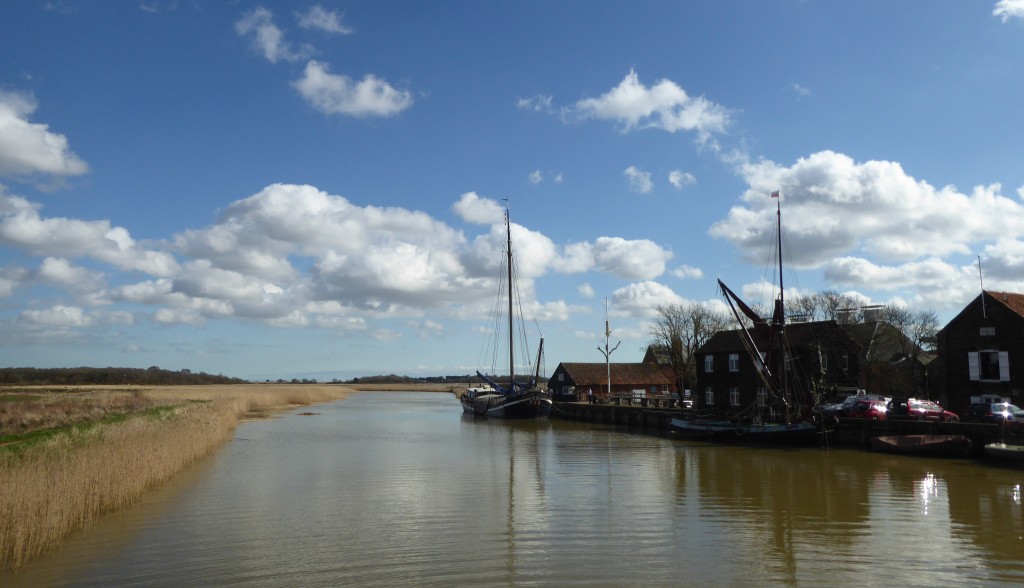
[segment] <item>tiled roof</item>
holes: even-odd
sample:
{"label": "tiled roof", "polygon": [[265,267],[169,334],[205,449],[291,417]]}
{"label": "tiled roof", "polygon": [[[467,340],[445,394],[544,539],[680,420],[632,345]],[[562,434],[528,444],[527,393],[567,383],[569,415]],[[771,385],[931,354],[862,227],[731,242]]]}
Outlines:
{"label": "tiled roof", "polygon": [[[786,337],[790,344],[797,346],[821,339],[829,331],[835,331],[838,327],[834,321],[814,321],[816,322],[792,323],[786,325]],[[739,350],[744,348],[739,330],[718,331],[698,351],[698,353],[714,353]],[[766,337],[756,330],[751,330],[750,332],[754,341],[762,351],[766,348]]]}
{"label": "tiled roof", "polygon": [[1024,294],[1007,292],[986,291],[992,298],[1002,303],[1008,308],[1020,316],[1024,316]]}
{"label": "tiled roof", "polygon": [[671,385],[674,380],[673,372],[669,367],[652,364],[638,363],[564,363],[559,364],[577,386],[586,385],[598,385],[608,383],[608,368],[610,372],[612,385]]}

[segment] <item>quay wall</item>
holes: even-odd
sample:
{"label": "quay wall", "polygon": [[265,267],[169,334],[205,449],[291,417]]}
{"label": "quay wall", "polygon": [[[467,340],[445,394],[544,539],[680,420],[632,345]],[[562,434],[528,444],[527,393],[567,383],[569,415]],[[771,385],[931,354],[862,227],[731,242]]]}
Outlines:
{"label": "quay wall", "polygon": [[[983,423],[947,423],[906,420],[880,421],[841,418],[826,426],[828,445],[868,449],[872,438],[887,435],[936,434],[963,435],[971,439],[975,452],[981,452],[985,444],[1003,441],[1021,443],[1021,438],[1008,438],[998,425]],[[649,404],[593,404],[577,402],[554,402],[551,418],[638,428],[651,434],[664,435],[671,433],[671,419],[683,417],[683,412],[678,408]]]}

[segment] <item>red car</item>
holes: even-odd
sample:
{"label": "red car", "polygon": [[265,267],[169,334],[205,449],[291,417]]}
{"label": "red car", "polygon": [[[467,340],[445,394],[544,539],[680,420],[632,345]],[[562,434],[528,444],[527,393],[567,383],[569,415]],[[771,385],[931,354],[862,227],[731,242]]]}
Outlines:
{"label": "red car", "polygon": [[900,398],[888,403],[887,420],[914,420],[944,422],[958,422],[959,418],[956,413],[943,409],[938,403],[929,400],[910,398]]}
{"label": "red car", "polygon": [[886,402],[881,400],[868,400],[858,400],[851,406],[841,409],[838,414],[842,417],[853,418],[861,418],[875,420],[885,420],[887,411]]}

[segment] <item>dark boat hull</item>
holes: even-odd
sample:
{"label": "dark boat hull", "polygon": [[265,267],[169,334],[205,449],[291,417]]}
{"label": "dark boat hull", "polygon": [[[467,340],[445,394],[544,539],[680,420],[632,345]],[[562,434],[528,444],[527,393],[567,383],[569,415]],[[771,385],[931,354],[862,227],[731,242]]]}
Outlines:
{"label": "dark boat hull", "polygon": [[962,457],[969,454],[971,447],[970,439],[962,435],[896,435],[892,436],[881,436],[870,439],[871,448],[877,451],[908,455],[938,457]]}
{"label": "dark boat hull", "polygon": [[1021,462],[1024,463],[1024,446],[1016,445],[1010,445],[1003,443],[992,443],[984,446],[985,452],[990,456],[1001,460]]}
{"label": "dark boat hull", "polygon": [[820,442],[820,429],[817,424],[806,422],[787,424],[762,424],[740,423],[722,420],[672,419],[671,423],[674,432],[687,439],[702,440],[725,443],[762,444],[814,444]]}
{"label": "dark boat hull", "polygon": [[463,397],[462,402],[464,412],[491,418],[508,419],[535,419],[548,418],[552,409],[552,401],[543,394],[538,392],[525,392],[521,393],[505,395],[501,394],[490,394],[468,399]]}

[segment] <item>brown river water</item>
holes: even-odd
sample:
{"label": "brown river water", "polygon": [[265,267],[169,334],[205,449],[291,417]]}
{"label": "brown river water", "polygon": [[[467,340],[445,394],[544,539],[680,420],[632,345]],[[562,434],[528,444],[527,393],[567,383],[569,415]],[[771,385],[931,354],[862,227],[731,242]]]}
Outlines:
{"label": "brown river water", "polygon": [[1,586],[752,586],[983,586],[1024,584],[1024,470],[979,461],[910,458],[844,449],[765,449],[693,443],[595,425],[561,421],[505,422],[467,418],[451,394],[363,393],[336,403],[305,407],[275,419],[241,424],[232,442],[124,512],[109,515],[16,575],[0,576]]}

